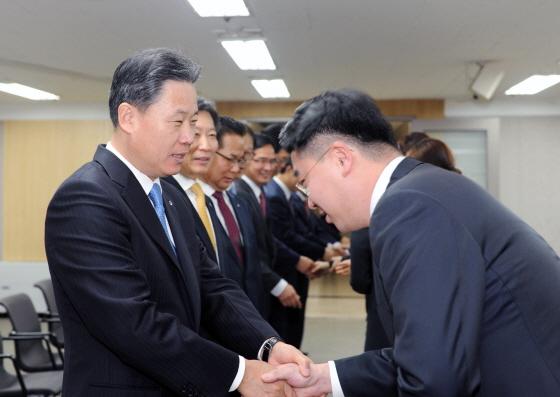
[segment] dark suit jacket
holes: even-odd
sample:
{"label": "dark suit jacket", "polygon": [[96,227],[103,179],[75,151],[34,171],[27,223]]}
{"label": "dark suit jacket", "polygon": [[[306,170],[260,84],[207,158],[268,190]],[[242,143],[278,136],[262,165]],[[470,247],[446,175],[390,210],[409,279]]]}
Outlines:
{"label": "dark suit jacket", "polygon": [[213,225],[215,230],[220,262],[221,271],[224,276],[233,280],[240,286],[263,317],[267,319],[269,311],[269,291],[265,291],[257,243],[256,233],[253,225],[247,202],[240,198],[226,192],[231,202],[234,209],[235,216],[238,222],[243,242],[244,259],[245,263],[241,262],[227,233],[217,216],[215,211],[211,212]]}
{"label": "dark suit jacket", "polygon": [[299,254],[306,256],[314,260],[318,260],[322,258],[324,254],[325,247],[311,240],[297,230],[294,213],[284,193],[278,184],[272,179],[266,186],[267,208],[267,213],[271,223],[271,229],[273,234],[290,248]]}
{"label": "dark suit jacket", "polygon": [[283,243],[275,239],[270,230],[270,225],[268,220],[264,217],[259,203],[249,185],[243,179],[239,179],[234,182],[236,186],[237,195],[249,203],[254,228],[257,232],[257,242],[261,256],[261,263],[263,270],[263,282],[266,290],[270,292],[282,278],[272,269],[290,268],[294,268],[299,260],[300,255],[290,249]]}
{"label": "dark suit jacket", "polygon": [[390,347],[391,346],[379,317],[375,295],[373,279],[373,268],[369,236],[369,228],[364,228],[352,232],[350,238],[351,242],[350,247],[351,268],[350,283],[353,289],[358,293],[365,294],[366,298],[367,323],[365,344],[364,349],[366,351]]}
{"label": "dark suit jacket", "polygon": [[[217,261],[216,253],[212,244],[211,240],[205,227],[200,218],[196,209],[192,204],[186,193],[181,186],[173,176],[168,176],[170,177],[160,178],[164,180],[177,188],[183,195],[186,200],[186,204],[189,208],[192,213],[195,226],[196,233],[205,247],[210,258],[215,262]],[[207,200],[207,207],[208,205],[208,198]]]}
{"label": "dark suit jacket", "polygon": [[371,218],[370,229],[375,288],[380,316],[393,347],[337,361],[336,366],[343,390],[347,396],[385,395],[390,396],[560,396],[560,260],[547,243],[532,229],[480,187],[466,177],[406,158],[394,171],[389,187],[380,200]]}
{"label": "dark suit jacket", "polygon": [[[238,370],[239,360],[237,353],[250,358],[255,357],[263,341],[276,333],[259,315],[236,283],[223,277],[194,232],[195,228],[193,218],[183,196],[167,182],[162,181],[163,199],[178,257],[174,253],[149,199],[134,175],[117,157],[100,145],[93,160],[80,168],[61,185],[52,199],[47,212],[45,235],[46,250],[58,307],[65,334],[65,367],[63,391],[64,396],[117,396],[226,395]],[[204,339],[197,334],[202,325],[222,346]]]}

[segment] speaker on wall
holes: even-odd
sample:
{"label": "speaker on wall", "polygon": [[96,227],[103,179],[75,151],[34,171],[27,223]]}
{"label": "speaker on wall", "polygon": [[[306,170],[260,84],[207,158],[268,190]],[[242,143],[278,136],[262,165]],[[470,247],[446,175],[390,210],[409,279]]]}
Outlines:
{"label": "speaker on wall", "polygon": [[496,89],[504,76],[504,72],[500,66],[492,63],[488,63],[481,66],[475,78],[470,86],[470,90],[474,92],[474,94],[487,100],[491,99]]}

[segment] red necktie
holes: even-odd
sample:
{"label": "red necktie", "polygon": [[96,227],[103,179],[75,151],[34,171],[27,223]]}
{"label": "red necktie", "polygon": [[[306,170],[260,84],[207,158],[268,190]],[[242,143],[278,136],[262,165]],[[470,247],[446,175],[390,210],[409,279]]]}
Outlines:
{"label": "red necktie", "polygon": [[266,199],[264,194],[261,189],[260,198],[260,204],[263,215],[266,219]]}
{"label": "red necktie", "polygon": [[240,232],[236,222],[232,213],[230,209],[224,200],[222,192],[217,191],[212,194],[217,200],[218,206],[226,224],[228,231],[229,237],[239,258],[242,264],[244,262],[244,258],[241,240]]}

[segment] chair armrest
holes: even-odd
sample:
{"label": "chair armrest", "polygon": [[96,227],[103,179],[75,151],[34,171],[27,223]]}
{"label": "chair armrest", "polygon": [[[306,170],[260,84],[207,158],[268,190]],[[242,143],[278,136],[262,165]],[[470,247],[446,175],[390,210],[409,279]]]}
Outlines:
{"label": "chair armrest", "polygon": [[16,356],[5,354],[0,354],[0,358],[3,359],[7,359],[11,360],[16,373],[16,376],[20,385],[20,387],[24,395],[27,395],[27,390],[25,386],[21,372],[17,361],[15,357]]}

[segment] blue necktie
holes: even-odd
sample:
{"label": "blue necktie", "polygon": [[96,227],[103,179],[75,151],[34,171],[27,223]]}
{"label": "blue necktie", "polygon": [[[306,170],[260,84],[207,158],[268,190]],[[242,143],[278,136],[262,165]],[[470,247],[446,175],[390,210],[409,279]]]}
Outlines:
{"label": "blue necktie", "polygon": [[175,247],[172,241],[167,227],[165,215],[165,210],[163,205],[161,188],[158,183],[154,183],[151,190],[148,195],[154,206],[154,208],[159,219],[167,236],[173,250],[177,257],[177,253]]}

